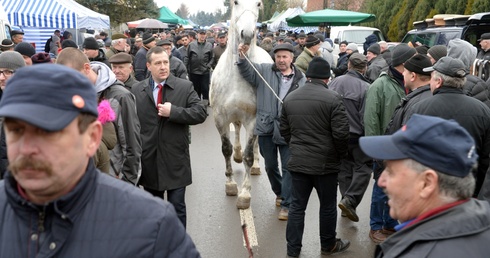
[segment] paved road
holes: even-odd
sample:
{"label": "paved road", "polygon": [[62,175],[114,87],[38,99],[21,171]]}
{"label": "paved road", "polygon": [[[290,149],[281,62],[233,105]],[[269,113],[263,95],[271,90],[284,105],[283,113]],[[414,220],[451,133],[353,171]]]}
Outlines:
{"label": "paved road", "polygon": [[[277,220],[279,208],[275,206],[275,196],[270,188],[262,160],[261,165],[262,175],[252,177],[252,197],[251,208],[240,212],[235,205],[236,197],[225,196],[224,160],[221,151],[221,143],[209,108],[210,115],[204,124],[192,126],[191,155],[193,174],[193,184],[187,188],[187,229],[203,257],[247,258],[248,254],[244,242],[241,225],[246,219],[250,242],[254,244],[253,251],[254,257],[270,258],[281,257],[286,257],[286,241],[285,236],[286,222]],[[355,223],[345,218],[341,218],[339,209],[337,229],[337,236],[351,241],[351,247],[345,252],[333,257],[373,257],[375,245],[371,242],[368,236],[369,228],[369,210],[371,191],[371,185],[358,209],[360,221]],[[307,210],[302,252],[300,257],[307,258],[321,257],[320,252],[318,221],[318,211],[319,203],[315,192],[313,190]],[[236,174],[236,180],[240,186],[244,171],[243,164],[233,163],[233,167]]]}

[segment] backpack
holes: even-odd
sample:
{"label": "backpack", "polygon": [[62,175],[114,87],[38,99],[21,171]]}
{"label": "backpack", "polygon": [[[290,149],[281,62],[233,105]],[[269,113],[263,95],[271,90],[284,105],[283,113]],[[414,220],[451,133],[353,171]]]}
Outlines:
{"label": "backpack", "polygon": [[44,48],[44,52],[49,53],[50,51],[50,45],[52,41],[52,37],[50,37],[46,42]]}

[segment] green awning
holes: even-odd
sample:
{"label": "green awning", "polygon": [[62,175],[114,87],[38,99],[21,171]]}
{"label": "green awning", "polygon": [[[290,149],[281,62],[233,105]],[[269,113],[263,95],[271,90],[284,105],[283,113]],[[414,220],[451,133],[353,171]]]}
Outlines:
{"label": "green awning", "polygon": [[319,26],[323,25],[338,26],[342,26],[359,23],[372,21],[376,19],[375,15],[371,14],[349,11],[341,10],[326,9],[306,13],[291,17],[286,19],[288,26],[294,27],[309,26]]}

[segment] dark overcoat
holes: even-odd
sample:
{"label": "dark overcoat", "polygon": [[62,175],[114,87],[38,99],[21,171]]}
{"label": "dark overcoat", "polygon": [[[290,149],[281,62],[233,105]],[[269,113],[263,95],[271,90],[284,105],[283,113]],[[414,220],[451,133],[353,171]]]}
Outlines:
{"label": "dark overcoat", "polygon": [[202,104],[190,81],[181,79],[171,75],[167,79],[164,85],[162,102],[169,102],[172,104],[170,117],[165,118],[158,115],[153,96],[154,81],[151,77],[133,85],[131,91],[135,95],[137,112],[141,126],[142,154],[141,158],[142,166],[142,173],[139,184],[149,189],[161,191],[180,188],[191,184],[192,180],[189,149],[190,138],[189,129],[189,125],[194,125],[204,122],[207,116],[206,108]]}

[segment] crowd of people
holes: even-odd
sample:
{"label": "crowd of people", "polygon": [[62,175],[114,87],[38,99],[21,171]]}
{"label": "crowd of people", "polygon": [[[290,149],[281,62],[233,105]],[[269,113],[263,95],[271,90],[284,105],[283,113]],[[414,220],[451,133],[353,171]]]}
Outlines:
{"label": "crowd of people", "polygon": [[[490,239],[490,178],[490,82],[468,74],[475,58],[490,59],[490,33],[483,33],[479,39],[481,50],[461,39],[451,40],[447,46],[417,46],[416,42],[388,48],[387,43],[369,35],[360,54],[356,43],[340,42],[338,56],[334,54],[334,43],[322,33],[278,34],[258,32],[256,41],[275,61],[270,64],[253,64],[246,61],[248,45],[239,43],[236,64],[242,77],[256,88],[258,114],[255,131],[276,206],[281,207],[277,217],[286,223],[286,248],[289,257],[298,257],[301,252],[307,205],[312,189],[316,190],[319,200],[321,254],[328,255],[346,251],[351,241],[336,237],[337,206],[343,218],[357,223],[360,219],[356,210],[373,178],[374,182],[371,200],[369,237],[377,246],[375,257],[398,257],[408,255],[420,257],[460,257],[469,253],[481,258],[490,251],[483,243]],[[202,30],[153,33],[147,31],[133,35],[101,32],[97,36],[85,38],[80,47],[73,41],[71,33],[55,30],[46,44],[45,51],[37,53],[32,45],[23,41],[23,31],[12,31],[12,38],[1,41],[0,68],[0,177],[0,239],[0,257],[24,257],[34,253],[65,257],[200,257],[199,253],[186,231],[187,211],[185,200],[186,187],[192,184],[191,158],[189,154],[190,126],[203,123],[208,115],[210,79],[220,57],[227,48],[227,33]],[[123,248],[101,248],[117,244]],[[164,203],[151,196],[168,199]],[[338,189],[342,200],[336,202]]]}

